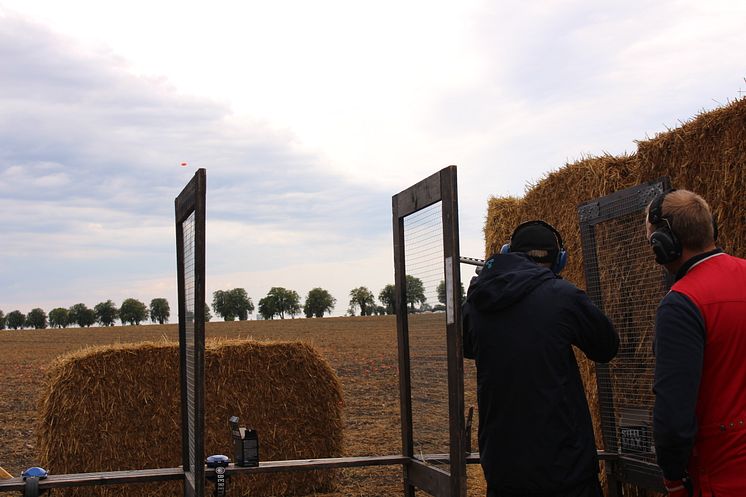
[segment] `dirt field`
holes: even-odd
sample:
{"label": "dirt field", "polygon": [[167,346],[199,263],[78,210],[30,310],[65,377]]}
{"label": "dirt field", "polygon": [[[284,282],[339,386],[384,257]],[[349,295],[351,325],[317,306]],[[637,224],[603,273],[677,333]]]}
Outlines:
{"label": "dirt field", "polygon": [[[262,340],[302,340],[312,344],[329,362],[340,378],[345,396],[345,456],[400,454],[401,450],[396,329],[394,316],[207,323],[207,337],[250,338]],[[44,367],[57,355],[90,345],[170,339],[177,340],[177,327],[172,324],[87,329],[0,331],[0,367],[4,376],[0,389],[0,466],[15,475],[36,462],[35,434],[37,391],[44,379]],[[445,359],[444,314],[428,314],[411,318],[412,381],[413,385],[415,444],[418,453],[447,453],[447,394]],[[372,469],[343,470],[338,492],[326,496],[402,496],[401,470],[398,466]],[[479,466],[469,466],[469,496],[484,496],[484,484]],[[474,370],[472,362],[466,361],[466,406],[476,405]],[[476,425],[471,442],[476,448]]]}

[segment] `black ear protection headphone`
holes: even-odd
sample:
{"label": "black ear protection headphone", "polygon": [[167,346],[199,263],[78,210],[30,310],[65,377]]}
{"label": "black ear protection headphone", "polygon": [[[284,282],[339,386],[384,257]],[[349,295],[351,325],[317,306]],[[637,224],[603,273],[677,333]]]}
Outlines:
{"label": "black ear protection headphone", "polygon": [[[519,231],[529,226],[536,225],[542,226],[552,232],[556,238],[558,250],[555,259],[551,263],[550,269],[556,274],[559,274],[565,267],[567,263],[568,255],[564,247],[561,235],[552,225],[540,220],[534,220],[525,222],[517,226],[511,236],[511,241]],[[511,252],[510,243],[502,245],[500,252],[502,254],[507,254]]]}
{"label": "black ear protection headphone", "polygon": [[[658,264],[667,264],[676,261],[682,254],[683,247],[676,235],[671,228],[670,219],[663,216],[662,209],[663,202],[668,193],[675,191],[675,189],[671,189],[656,196],[650,205],[648,213],[648,221],[655,229],[648,239],[655,255],[655,259]],[[712,218],[713,232],[713,239],[717,241],[718,229],[716,220],[713,214]]]}
{"label": "black ear protection headphone", "polygon": [[656,196],[651,203],[648,212],[648,221],[655,229],[648,239],[655,255],[655,259],[658,264],[668,264],[678,259],[682,254],[682,247],[678,239],[671,229],[669,219],[663,217],[662,210],[662,204],[667,194],[675,190],[671,189]]}

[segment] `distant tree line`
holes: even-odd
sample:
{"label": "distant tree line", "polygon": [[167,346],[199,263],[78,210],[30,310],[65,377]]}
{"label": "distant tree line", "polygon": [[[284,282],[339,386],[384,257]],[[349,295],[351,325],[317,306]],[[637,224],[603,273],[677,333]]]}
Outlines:
{"label": "distant tree line", "polygon": [[149,307],[139,300],[133,298],[129,298],[124,300],[119,308],[110,300],[96,304],[92,310],[83,303],[77,303],[68,308],[59,307],[51,310],[48,315],[40,308],[34,308],[26,315],[18,310],[11,311],[6,317],[0,309],[0,329],[20,329],[25,328],[44,329],[48,327],[55,328],[65,328],[69,326],[89,327],[97,323],[101,326],[113,326],[118,319],[123,324],[137,325],[150,319],[153,323],[163,324],[168,322],[170,317],[170,307],[166,298],[155,298],[151,300]]}
{"label": "distant tree line", "polygon": [[[374,294],[366,287],[358,287],[350,291],[350,301],[347,315],[354,316],[358,313],[362,316],[373,315],[394,314],[396,298],[394,284],[388,284],[377,294],[380,305],[376,304]],[[421,279],[411,275],[406,275],[406,299],[408,313],[445,311],[446,291],[445,281],[440,282],[436,290],[439,303],[432,307],[427,301],[424,285]],[[461,288],[461,297],[464,298],[464,288],[462,283]]]}
{"label": "distant tree line", "polygon": [[[80,302],[68,308],[57,307],[51,310],[48,315],[41,308],[34,308],[26,315],[17,309],[5,315],[0,309],[0,329],[45,328],[65,328],[72,325],[89,327],[97,323],[101,326],[113,326],[118,319],[123,324],[138,325],[149,320],[160,324],[169,323],[170,307],[166,298],[152,298],[149,307],[137,299],[129,298],[124,300],[119,308],[110,300],[96,304],[92,310]],[[337,300],[326,290],[317,286],[308,292],[302,306],[298,292],[282,287],[272,287],[264,298],[260,299],[256,307],[244,288],[213,291],[212,310],[225,321],[245,320],[256,310],[262,319],[294,318],[302,313],[307,318],[321,318],[326,314],[332,314]],[[388,284],[375,296],[365,285],[349,291],[350,302],[346,315],[353,316],[362,316],[395,314],[395,285]],[[407,312],[445,311],[446,297],[445,280],[439,283],[436,290],[439,303],[433,306],[428,304],[422,279],[407,274],[406,279],[407,292],[406,296]],[[205,303],[204,318],[206,322],[212,319],[210,307]],[[462,283],[460,297],[464,298],[464,288]]]}

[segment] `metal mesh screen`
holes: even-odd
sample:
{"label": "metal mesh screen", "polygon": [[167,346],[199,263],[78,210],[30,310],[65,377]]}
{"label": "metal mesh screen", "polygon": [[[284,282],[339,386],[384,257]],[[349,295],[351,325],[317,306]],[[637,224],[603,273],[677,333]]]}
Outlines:
{"label": "metal mesh screen", "polygon": [[195,347],[195,324],[194,320],[195,308],[195,252],[196,248],[195,229],[195,215],[193,211],[182,224],[183,240],[183,260],[184,288],[185,322],[186,370],[187,396],[186,400],[189,440],[189,470],[186,475],[192,486],[196,485],[194,481],[197,457],[195,440],[196,436],[195,429],[196,421],[195,389],[196,383],[195,358],[196,354]]}
{"label": "metal mesh screen", "polygon": [[447,464],[447,458],[434,458],[425,456],[436,454],[449,454],[448,366],[446,332],[446,292],[443,246],[442,202],[438,202],[404,218],[404,236],[409,324],[412,410],[413,417],[414,457],[435,464]]}
{"label": "metal mesh screen", "polygon": [[666,274],[655,262],[646,238],[644,223],[646,205],[665,187],[662,181],[622,191],[579,208],[584,260],[589,295],[604,311],[613,322],[620,337],[620,348],[617,356],[609,365],[597,365],[600,416],[606,450],[619,452],[625,463],[625,472],[653,475],[657,473],[652,435],[652,425],[654,356],[652,349],[656,307],[667,290]]}

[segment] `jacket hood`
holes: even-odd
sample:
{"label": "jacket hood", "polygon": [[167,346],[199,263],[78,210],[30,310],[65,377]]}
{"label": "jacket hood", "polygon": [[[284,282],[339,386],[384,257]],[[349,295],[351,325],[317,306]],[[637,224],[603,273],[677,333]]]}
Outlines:
{"label": "jacket hood", "polygon": [[467,301],[477,309],[481,311],[495,311],[509,307],[527,295],[544,282],[558,278],[550,269],[538,264],[522,253],[495,254],[486,261],[484,267],[477,278],[470,285],[467,295]]}

